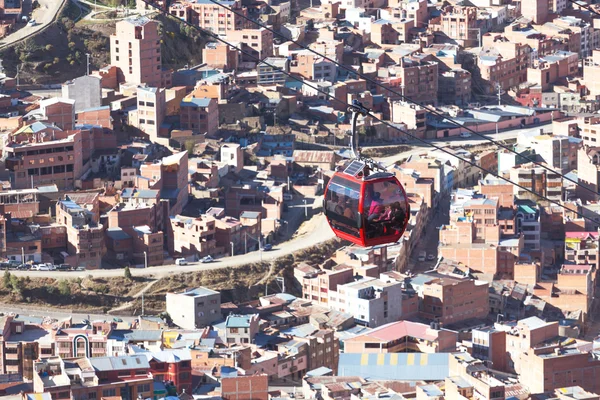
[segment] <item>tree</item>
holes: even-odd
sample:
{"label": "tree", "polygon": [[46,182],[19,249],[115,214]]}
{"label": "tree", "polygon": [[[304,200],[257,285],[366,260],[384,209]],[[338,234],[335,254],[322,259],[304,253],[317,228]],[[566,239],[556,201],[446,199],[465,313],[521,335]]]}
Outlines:
{"label": "tree", "polygon": [[14,275],[11,275],[10,280],[10,287],[11,285],[13,291],[20,294],[22,292],[24,285],[23,280],[18,277]]}
{"label": "tree", "polygon": [[195,141],[193,140],[189,140],[185,142],[185,149],[187,150],[188,154],[190,157],[194,155]]}
{"label": "tree", "polygon": [[6,288],[10,288],[11,286],[11,275],[9,271],[7,270],[6,270],[3,277],[3,286]]}
{"label": "tree", "polygon": [[75,283],[76,283],[79,289],[79,291],[81,291],[83,286],[83,279],[80,277],[79,277],[75,279]]}
{"label": "tree", "polygon": [[54,46],[52,44],[48,44],[45,46],[45,50],[49,52],[53,51],[54,50]]}
{"label": "tree", "polygon": [[129,280],[132,280],[133,278],[129,267],[125,267],[124,272],[124,277]]}
{"label": "tree", "polygon": [[75,43],[71,41],[71,42],[68,43],[68,46],[70,50],[73,50],[74,49],[76,45]]}
{"label": "tree", "polygon": [[71,294],[71,290],[70,285],[68,281],[64,279],[63,279],[59,282],[58,289],[61,295],[66,296],[70,296]]}

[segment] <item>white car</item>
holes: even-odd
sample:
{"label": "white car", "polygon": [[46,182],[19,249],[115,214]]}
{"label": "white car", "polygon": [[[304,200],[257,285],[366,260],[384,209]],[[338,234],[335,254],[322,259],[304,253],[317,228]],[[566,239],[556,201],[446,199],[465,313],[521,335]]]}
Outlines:
{"label": "white car", "polygon": [[464,138],[468,138],[472,136],[471,133],[467,132],[462,132],[460,135],[460,137]]}
{"label": "white car", "polygon": [[40,271],[51,271],[51,268],[47,265],[39,265],[37,270]]}
{"label": "white car", "polygon": [[435,258],[434,254],[428,254],[427,259],[429,261],[433,261]]}
{"label": "white car", "polygon": [[35,264],[31,266],[30,270],[33,271],[39,271],[40,269],[40,265]]}
{"label": "white car", "polygon": [[37,21],[36,23],[35,19],[31,19],[28,23],[28,25],[33,26],[37,25]]}
{"label": "white car", "polygon": [[179,258],[175,260],[175,264],[179,266],[183,266],[188,264],[186,259],[184,258]]}
{"label": "white car", "polygon": [[201,262],[204,263],[210,263],[214,261],[214,259],[209,255],[201,259]]}

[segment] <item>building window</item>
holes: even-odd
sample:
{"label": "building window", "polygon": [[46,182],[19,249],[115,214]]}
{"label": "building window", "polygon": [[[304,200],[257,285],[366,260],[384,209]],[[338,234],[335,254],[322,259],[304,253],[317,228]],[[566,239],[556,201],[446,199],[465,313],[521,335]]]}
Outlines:
{"label": "building window", "polygon": [[112,389],[104,389],[102,392],[102,397],[107,397],[116,396],[116,389],[114,388],[110,388]]}

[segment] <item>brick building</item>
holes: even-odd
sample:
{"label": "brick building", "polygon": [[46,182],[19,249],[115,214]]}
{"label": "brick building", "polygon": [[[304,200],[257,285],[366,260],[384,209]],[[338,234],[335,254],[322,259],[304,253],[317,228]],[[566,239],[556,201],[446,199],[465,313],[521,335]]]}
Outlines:
{"label": "brick building", "polygon": [[146,17],[127,18],[116,23],[116,32],[110,36],[111,65],[118,67],[123,81],[134,84],[146,84],[151,87],[161,87],[162,72],[161,67],[161,40],[158,29],[159,23]]}
{"label": "brick building", "polygon": [[184,129],[190,130],[195,133],[205,134],[209,137],[212,137],[216,135],[218,128],[218,112],[217,101],[213,98],[193,98],[187,97],[181,102],[180,117],[181,128]]}

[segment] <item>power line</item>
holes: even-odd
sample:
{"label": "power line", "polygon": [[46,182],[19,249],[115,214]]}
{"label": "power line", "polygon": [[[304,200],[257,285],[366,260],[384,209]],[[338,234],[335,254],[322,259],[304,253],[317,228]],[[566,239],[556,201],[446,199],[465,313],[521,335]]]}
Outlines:
{"label": "power line", "polygon": [[340,67],[349,72],[358,76],[375,85],[400,97],[405,101],[425,108],[432,114],[448,121],[460,128],[469,131],[501,148],[513,153],[518,156],[550,172],[558,174],[564,179],[573,183],[596,195],[598,194],[591,189],[582,185],[577,181],[533,159],[518,153],[515,150],[468,127],[464,126],[452,118],[440,113],[436,110],[427,106],[422,105],[408,97],[392,89],[387,87],[363,74],[359,73],[354,70],[319,52],[297,41],[287,37],[281,33],[243,14],[238,12],[232,8],[227,6],[216,0],[208,0],[211,2],[238,16],[239,16],[276,35],[287,40],[300,47]]}
{"label": "power line", "polygon": [[[555,205],[572,212],[582,218],[596,224],[597,222],[577,211],[574,211],[557,201],[548,198],[524,186],[514,182],[507,178],[486,169],[478,165],[474,162],[465,158],[455,154],[448,150],[425,140],[405,131],[390,123],[381,119],[370,113],[369,116],[375,120],[412,138],[424,144],[449,155],[479,169],[484,172],[513,185]],[[179,20],[213,38],[250,57],[258,62],[266,65],[301,83],[326,96],[345,105],[347,107],[351,107],[348,103],[337,98],[329,93],[324,91],[313,85],[311,85],[281,68],[267,62],[254,55],[244,51],[239,47],[234,45],[210,31],[201,28],[186,21]],[[152,0],[142,0],[147,4],[160,10],[160,7],[156,6]],[[166,13],[169,18],[177,18],[170,15]]]}

